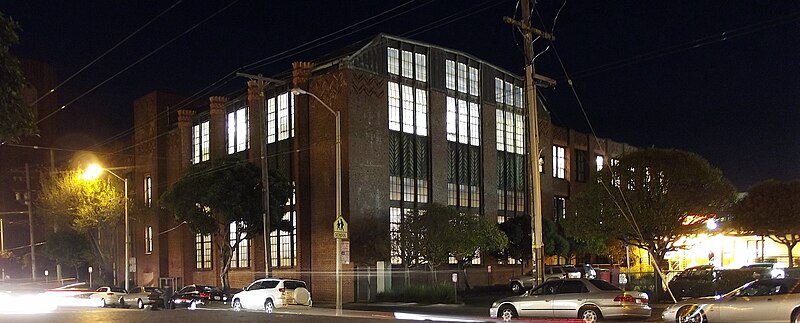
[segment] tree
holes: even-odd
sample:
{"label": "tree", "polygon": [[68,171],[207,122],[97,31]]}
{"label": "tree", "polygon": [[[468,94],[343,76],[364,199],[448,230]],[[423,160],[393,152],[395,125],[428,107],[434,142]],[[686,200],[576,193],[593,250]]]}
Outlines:
{"label": "tree", "polygon": [[457,212],[452,229],[456,231],[455,235],[461,237],[454,240],[451,249],[451,256],[457,260],[458,266],[462,271],[466,290],[470,289],[467,272],[466,268],[471,265],[473,260],[481,254],[491,254],[498,250],[504,249],[508,244],[508,239],[495,223],[489,221],[479,215]]}
{"label": "tree", "polygon": [[757,184],[750,188],[747,195],[734,206],[732,214],[732,226],[741,233],[766,236],[774,241],[787,247],[790,268],[794,266],[792,249],[800,242],[800,181],[781,182],[773,180],[769,180]]}
{"label": "tree", "polygon": [[36,134],[37,130],[34,110],[23,101],[22,94],[25,81],[18,59],[10,53],[10,47],[19,44],[19,39],[17,33],[19,26],[14,20],[0,12],[0,142],[16,142],[23,136]]}
{"label": "tree", "polygon": [[56,232],[48,236],[47,241],[44,247],[44,252],[50,259],[59,264],[73,268],[78,279],[79,279],[80,267],[88,263],[92,258],[92,251],[89,242],[84,235],[70,229],[65,229]]}
{"label": "tree", "polygon": [[544,249],[545,255],[551,255],[559,257],[558,261],[560,262],[560,257],[569,257],[571,249],[570,242],[563,234],[563,230],[559,224],[549,219],[545,218],[542,221],[542,229]]}
{"label": "tree", "polygon": [[656,263],[661,263],[667,252],[678,249],[676,242],[685,235],[699,232],[708,218],[725,210],[732,202],[735,195],[735,189],[720,171],[698,155],[678,150],[644,149],[622,156],[617,165],[608,166],[598,173],[598,178],[576,197],[574,204],[574,213],[563,221],[566,232],[570,237],[602,240],[614,239],[623,240],[628,237],[631,244],[648,251]]}
{"label": "tree", "polygon": [[417,264],[425,264],[432,273],[433,281],[436,282],[435,269],[440,265],[447,262],[452,255],[459,263],[460,268],[465,269],[480,250],[488,253],[504,248],[508,244],[508,240],[495,225],[478,216],[459,212],[455,207],[432,203],[425,208],[407,213],[400,223],[396,238],[404,264],[408,267]]}
{"label": "tree", "polygon": [[531,260],[532,256],[531,219],[530,215],[522,215],[510,218],[498,225],[499,229],[507,236],[509,242],[506,248],[496,252],[497,259],[506,259],[510,258],[518,261],[522,264]]}
{"label": "tree", "polygon": [[118,180],[106,177],[95,180],[86,180],[82,178],[82,171],[65,171],[61,172],[43,173],[41,184],[42,188],[37,205],[41,212],[47,216],[55,223],[57,227],[75,231],[85,237],[89,244],[95,260],[99,262],[99,273],[107,283],[113,281],[113,272],[112,265],[113,249],[114,233],[124,211],[124,193]]}
{"label": "tree", "polygon": [[[220,277],[223,289],[228,290],[230,286],[228,275],[233,254],[243,240],[252,238],[258,234],[263,234],[262,197],[261,170],[253,164],[235,157],[229,156],[193,165],[160,197],[161,205],[173,212],[178,222],[187,222],[194,232],[201,234],[209,234],[217,247],[220,263]],[[291,196],[293,188],[290,182],[277,171],[269,170],[269,203],[271,231],[279,230],[288,231],[292,230],[292,224],[283,220],[283,207]],[[235,226],[235,231],[231,232],[231,225]]]}

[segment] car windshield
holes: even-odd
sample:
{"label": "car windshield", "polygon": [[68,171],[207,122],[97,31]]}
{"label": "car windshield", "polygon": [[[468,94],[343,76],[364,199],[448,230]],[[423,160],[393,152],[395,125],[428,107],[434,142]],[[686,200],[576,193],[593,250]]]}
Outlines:
{"label": "car windshield", "polygon": [[604,291],[621,291],[621,289],[613,285],[606,281],[602,280],[593,279],[588,281],[597,288]]}
{"label": "car windshield", "polygon": [[152,293],[156,293],[160,294],[164,292],[160,289],[156,287],[144,287],[144,290],[147,292]]}
{"label": "car windshield", "polygon": [[569,267],[565,266],[566,267],[562,267],[565,273],[566,272],[579,272],[579,271],[576,267],[568,266]]}

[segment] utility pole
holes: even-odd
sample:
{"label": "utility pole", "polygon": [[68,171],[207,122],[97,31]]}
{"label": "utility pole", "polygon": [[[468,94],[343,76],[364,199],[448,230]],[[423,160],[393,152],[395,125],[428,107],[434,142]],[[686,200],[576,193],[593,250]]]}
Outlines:
{"label": "utility pole", "polygon": [[[266,133],[267,126],[266,121],[266,116],[267,112],[264,104],[260,113],[260,118],[259,122],[261,126],[260,130],[262,147],[260,156],[262,169],[262,198],[263,212],[262,216],[264,241],[264,245],[265,277],[271,277],[271,263],[270,259],[271,255],[271,246],[269,242],[269,235],[271,231],[269,200],[269,193],[268,162],[266,155],[268,143]],[[264,77],[260,74],[254,75],[237,72],[235,75],[258,81],[258,92],[263,103],[264,90],[267,84],[271,82],[278,84],[278,85],[285,83],[279,80]]]}
{"label": "utility pole", "polygon": [[530,26],[530,13],[529,0],[521,0],[522,21],[517,21],[509,17],[504,17],[504,21],[519,28],[523,35],[525,43],[524,49],[525,53],[526,94],[527,100],[529,140],[528,178],[529,182],[528,189],[529,199],[532,204],[531,210],[533,214],[531,223],[533,236],[532,243],[532,254],[536,271],[536,277],[537,283],[543,280],[544,245],[542,239],[541,187],[539,168],[538,170],[540,156],[539,147],[538,115],[535,72],[533,61],[534,56],[533,39],[534,34],[548,40],[555,40],[552,35]]}
{"label": "utility pole", "polygon": [[25,166],[26,180],[27,194],[25,197],[25,203],[27,204],[29,225],[30,248],[31,266],[32,280],[35,281],[36,279],[36,267],[35,248],[34,235],[32,209],[32,195],[30,183],[30,177],[29,166],[26,162]]}

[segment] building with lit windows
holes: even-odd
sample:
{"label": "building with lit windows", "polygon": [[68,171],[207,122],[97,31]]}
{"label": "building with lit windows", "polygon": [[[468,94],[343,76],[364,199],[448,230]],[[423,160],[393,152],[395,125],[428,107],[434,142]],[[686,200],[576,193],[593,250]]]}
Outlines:
{"label": "building with lit windows", "polygon": [[[346,53],[317,62],[294,62],[291,75],[279,75],[261,91],[257,81],[247,82],[247,93],[236,97],[210,97],[208,107],[187,109],[179,96],[156,91],[135,102],[135,199],[151,212],[135,221],[134,230],[135,279],[139,285],[156,284],[175,286],[193,283],[219,285],[219,266],[212,237],[194,233],[158,207],[158,197],[190,165],[233,153],[261,165],[262,148],[269,168],[282,172],[295,184],[295,193],[287,206],[284,218],[295,225],[291,231],[275,231],[269,234],[271,275],[300,278],[308,282],[317,301],[335,300],[333,220],[335,215],[335,117],[313,97],[291,95],[295,86],[314,94],[341,115],[342,174],[342,214],[352,229],[364,223],[381,226],[390,242],[406,211],[418,209],[431,202],[455,206],[458,210],[501,222],[528,212],[526,153],[528,149],[523,78],[466,53],[383,34],[350,47]],[[539,110],[542,187],[543,214],[557,220],[566,214],[570,198],[609,160],[635,148],[623,144],[552,125],[545,107]],[[354,256],[342,269],[359,275],[344,275],[344,302],[366,298],[366,280],[370,278],[371,294],[404,283],[401,278],[375,280],[376,263],[366,263]],[[230,277],[232,286],[242,286],[265,274],[264,238],[258,237],[241,244],[235,252]],[[469,277],[471,285],[507,284],[509,277],[519,273],[522,266],[506,259],[494,259],[489,255],[477,255]],[[403,267],[395,244],[378,273]],[[349,238],[351,246],[367,242],[354,230]],[[366,276],[365,266],[371,266],[371,276]]]}

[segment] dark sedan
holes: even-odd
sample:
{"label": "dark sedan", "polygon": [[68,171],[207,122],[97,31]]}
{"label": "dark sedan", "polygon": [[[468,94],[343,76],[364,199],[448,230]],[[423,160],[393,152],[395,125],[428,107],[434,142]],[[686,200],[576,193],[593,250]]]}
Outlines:
{"label": "dark sedan", "polygon": [[219,302],[227,303],[228,299],[228,295],[221,290],[212,286],[198,285],[193,284],[184,287],[171,296],[169,303],[169,308],[184,307],[191,307],[199,305],[204,305],[214,301]]}

